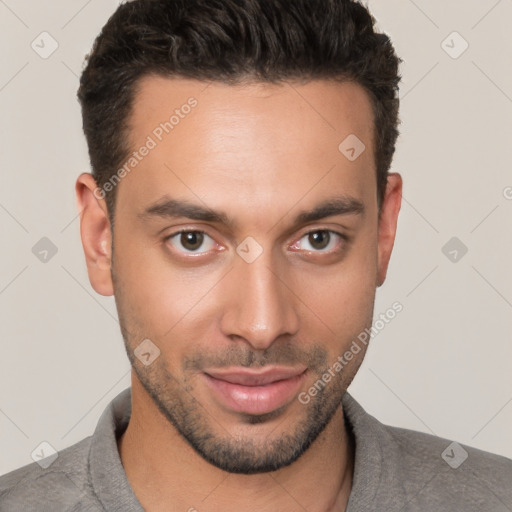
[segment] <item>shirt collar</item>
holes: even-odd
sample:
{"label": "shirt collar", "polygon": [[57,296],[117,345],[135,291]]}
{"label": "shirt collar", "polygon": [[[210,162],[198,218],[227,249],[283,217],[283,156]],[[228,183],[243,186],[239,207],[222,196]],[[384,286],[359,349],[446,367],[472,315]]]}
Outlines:
{"label": "shirt collar", "polygon": [[407,501],[404,486],[403,488],[404,477],[401,473],[402,464],[399,455],[399,451],[395,440],[391,434],[388,427],[366,412],[363,408],[349,393],[345,393],[342,402],[344,412],[345,422],[355,438],[355,453],[353,481],[346,512],[375,512],[383,510],[401,510],[400,506],[405,506]]}
{"label": "shirt collar", "polygon": [[145,512],[133,492],[121,462],[117,444],[117,440],[126,429],[131,415],[131,388],[127,388],[114,398],[100,418],[92,438],[89,456],[89,469],[93,488],[104,509],[110,512]]}

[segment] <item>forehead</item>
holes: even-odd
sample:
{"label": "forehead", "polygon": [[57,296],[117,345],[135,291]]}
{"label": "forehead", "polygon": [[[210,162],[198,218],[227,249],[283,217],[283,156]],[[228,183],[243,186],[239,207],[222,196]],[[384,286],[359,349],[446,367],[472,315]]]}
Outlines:
{"label": "forehead", "polygon": [[[369,95],[362,86],[354,82],[338,82],[323,80],[314,80],[306,83],[288,82],[277,83],[259,82],[231,85],[219,82],[205,82],[181,78],[167,78],[155,75],[142,77],[137,84],[130,121],[135,137],[151,131],[156,122],[168,121],[174,112],[181,119],[189,113],[186,103],[194,99],[200,108],[193,108],[193,118],[199,124],[214,123],[212,128],[228,131],[230,127],[238,130],[245,123],[251,122],[251,129],[257,128],[258,122],[267,134],[285,127],[291,135],[298,135],[298,128],[307,137],[316,132],[321,137],[331,132],[338,132],[336,136],[341,136],[343,131],[350,129],[369,143],[373,135],[374,119]],[[302,121],[298,126],[296,120]]]}
{"label": "forehead", "polygon": [[[218,204],[224,211],[227,198],[233,207],[251,204],[255,207],[275,206],[281,202],[287,208],[306,193],[313,199],[334,190],[360,198],[363,202],[376,194],[374,155],[373,151],[374,123],[372,108],[368,94],[360,85],[350,82],[313,81],[301,84],[291,82],[278,84],[262,83],[231,85],[215,82],[207,83],[195,80],[149,76],[139,82],[129,122],[129,145],[135,152],[147,145],[151,147],[122,182],[117,197],[136,207],[142,207],[164,195],[199,199],[213,208]],[[341,150],[348,144],[354,146],[354,141],[365,149],[357,159],[351,161]]]}

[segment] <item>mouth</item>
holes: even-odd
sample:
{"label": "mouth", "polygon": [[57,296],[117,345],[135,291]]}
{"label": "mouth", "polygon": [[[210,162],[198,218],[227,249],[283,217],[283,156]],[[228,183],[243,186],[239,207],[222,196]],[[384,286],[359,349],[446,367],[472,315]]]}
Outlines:
{"label": "mouth", "polygon": [[205,380],[215,399],[231,411],[255,415],[267,414],[289,403],[297,394],[304,380],[307,368],[272,367],[261,370],[253,370],[235,367],[225,369],[215,369],[204,371]]}

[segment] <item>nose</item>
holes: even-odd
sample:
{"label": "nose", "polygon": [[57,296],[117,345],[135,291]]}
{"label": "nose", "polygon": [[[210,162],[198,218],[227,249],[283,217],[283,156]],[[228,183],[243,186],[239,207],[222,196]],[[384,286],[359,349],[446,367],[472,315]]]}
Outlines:
{"label": "nose", "polygon": [[249,263],[240,258],[236,261],[233,269],[229,274],[229,281],[225,283],[228,300],[223,303],[225,307],[221,321],[221,327],[223,334],[232,339],[238,339],[242,338],[256,350],[265,350],[277,339],[284,335],[292,336],[296,334],[299,326],[299,318],[297,312],[297,298],[286,282],[285,275],[272,265],[271,258],[264,253],[254,261]]}

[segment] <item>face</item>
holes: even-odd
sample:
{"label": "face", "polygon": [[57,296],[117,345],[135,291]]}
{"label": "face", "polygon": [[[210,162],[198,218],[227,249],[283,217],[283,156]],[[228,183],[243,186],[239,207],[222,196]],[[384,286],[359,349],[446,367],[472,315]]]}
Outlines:
{"label": "face", "polygon": [[[376,287],[383,282],[392,247],[399,206],[398,185],[387,195],[379,224],[373,143],[373,116],[368,95],[358,84],[315,81],[305,84],[208,85],[194,80],[147,77],[141,81],[130,120],[130,144],[135,151],[141,149],[118,184],[112,264],[89,266],[91,281],[100,293],[109,294],[107,267],[111,277],[127,352],[139,382],[170,423],[203,458],[223,470],[246,474],[274,470],[292,463],[306,450],[339,410],[340,400],[364,358],[364,348],[336,372],[333,366],[362,331],[371,326]],[[357,158],[341,144],[348,136],[357,137],[366,147]],[[317,382],[331,368],[331,378],[320,387]],[[143,346],[148,365],[135,356]]]}

